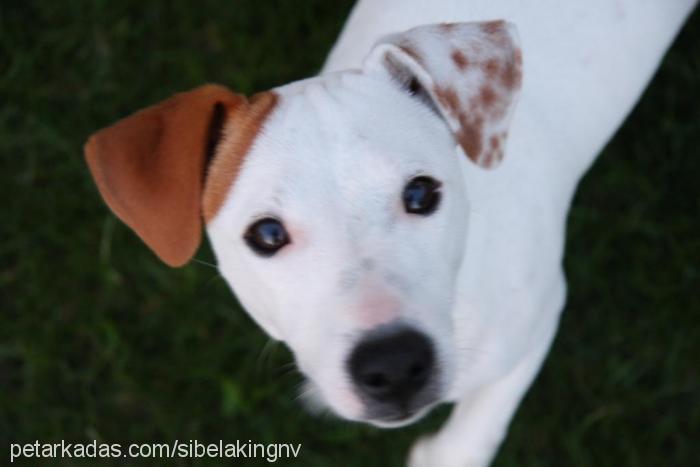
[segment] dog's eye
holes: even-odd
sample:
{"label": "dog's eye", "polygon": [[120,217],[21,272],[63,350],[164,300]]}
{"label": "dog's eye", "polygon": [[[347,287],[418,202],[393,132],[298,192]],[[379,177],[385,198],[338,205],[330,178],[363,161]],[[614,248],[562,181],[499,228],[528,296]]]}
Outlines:
{"label": "dog's eye", "polygon": [[262,256],[271,256],[284,246],[290,242],[289,235],[280,221],[273,218],[263,218],[253,223],[248,229],[244,235],[244,239],[248,245],[253,251]]}
{"label": "dog's eye", "polygon": [[405,209],[407,213],[423,215],[428,215],[435,211],[439,203],[441,196],[439,189],[440,187],[440,182],[428,176],[419,176],[412,179],[406,186],[403,193],[403,200]]}
{"label": "dog's eye", "polygon": [[418,94],[422,92],[423,90],[417,78],[414,77],[410,79],[406,85],[408,92],[413,96]]}

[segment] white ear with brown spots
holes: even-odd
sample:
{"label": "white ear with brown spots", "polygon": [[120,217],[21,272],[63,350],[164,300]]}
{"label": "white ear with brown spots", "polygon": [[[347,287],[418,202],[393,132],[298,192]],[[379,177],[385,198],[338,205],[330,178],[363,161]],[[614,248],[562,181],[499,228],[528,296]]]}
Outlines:
{"label": "white ear with brown spots", "polygon": [[409,89],[413,88],[416,80],[421,85],[453,132],[456,140],[469,158],[480,166],[488,168],[496,166],[503,158],[509,122],[521,86],[522,68],[522,56],[514,25],[502,21],[467,23],[447,23],[417,27],[404,32],[385,37],[377,43],[365,61],[365,69],[370,71],[377,70],[386,73]]}

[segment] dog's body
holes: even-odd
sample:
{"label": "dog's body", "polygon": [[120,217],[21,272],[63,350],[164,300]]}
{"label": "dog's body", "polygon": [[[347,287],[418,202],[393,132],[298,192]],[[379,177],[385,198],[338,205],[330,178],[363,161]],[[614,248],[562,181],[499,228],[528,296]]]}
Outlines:
{"label": "dog's body", "polygon": [[[458,404],[445,429],[416,445],[409,462],[415,466],[485,466],[490,462],[505,433],[510,418],[540,366],[555,333],[566,292],[562,263],[566,216],[576,184],[634,104],[696,0],[640,1],[539,2],[531,8],[515,1],[443,1],[367,0],[358,3],[321,76],[275,89],[248,102],[222,88],[208,87],[168,100],[95,135],[86,148],[92,172],[107,202],[168,264],[186,263],[199,243],[199,218],[203,216],[222,273],[252,316],[270,335],[289,344],[315,395],[342,416],[390,427],[408,423],[442,400]],[[439,205],[434,212],[407,210],[412,196],[424,196],[426,179],[437,181]],[[415,389],[392,370],[405,364],[414,374]],[[389,37],[372,46],[381,36],[428,23],[436,24]],[[493,20],[503,18],[518,26],[522,51],[513,27]],[[499,162],[504,153],[508,156],[497,170],[482,170]]]}
{"label": "dog's body", "polygon": [[567,290],[562,269],[566,216],[578,181],[635,104],[696,0],[667,2],[645,1],[530,2],[445,0],[437,2],[394,0],[363,0],[356,7],[324,67],[325,72],[357,67],[372,44],[383,35],[428,23],[506,19],[518,27],[524,57],[523,90],[509,132],[508,153],[502,167],[486,173],[466,163],[465,180],[473,210],[464,254],[472,260],[464,262],[458,286],[464,300],[454,310],[458,328],[464,330],[463,342],[475,342],[468,322],[476,317],[488,322],[477,328],[491,330],[475,349],[488,355],[477,368],[464,365],[471,374],[455,386],[454,400],[460,401],[448,424],[437,436],[414,449],[412,466],[440,466],[487,465],[501,440],[517,404],[537,372],[554,335]]}

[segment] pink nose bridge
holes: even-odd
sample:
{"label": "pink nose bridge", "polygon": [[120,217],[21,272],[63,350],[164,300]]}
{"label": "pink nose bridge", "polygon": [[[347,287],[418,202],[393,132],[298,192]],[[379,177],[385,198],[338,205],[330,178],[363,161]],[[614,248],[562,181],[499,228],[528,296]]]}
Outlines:
{"label": "pink nose bridge", "polygon": [[370,329],[393,320],[399,315],[400,305],[399,299],[394,295],[385,290],[383,290],[378,287],[371,287],[364,290],[362,297],[358,303],[355,315],[359,325],[366,329]]}

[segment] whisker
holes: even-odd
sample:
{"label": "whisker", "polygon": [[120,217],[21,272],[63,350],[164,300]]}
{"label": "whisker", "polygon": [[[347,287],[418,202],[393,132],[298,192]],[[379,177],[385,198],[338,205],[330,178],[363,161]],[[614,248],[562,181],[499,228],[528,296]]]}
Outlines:
{"label": "whisker", "polygon": [[304,380],[298,385],[297,390],[298,394],[294,399],[295,402],[299,402],[310,414],[318,416],[326,416],[330,414],[330,409],[319,395],[318,390],[313,384],[307,380]]}
{"label": "whisker", "polygon": [[303,377],[303,374],[299,370],[294,362],[289,362],[282,365],[277,369],[280,371],[279,375],[280,379],[289,377],[295,374],[299,375]]}
{"label": "whisker", "polygon": [[212,268],[217,269],[217,266],[214,264],[203,261],[196,258],[193,258],[192,261]]}
{"label": "whisker", "polygon": [[276,349],[277,341],[271,338],[269,338],[262,347],[260,351],[256,360],[256,369],[261,370],[269,369],[269,365],[267,368],[265,365],[271,363],[271,358],[272,352]]}

